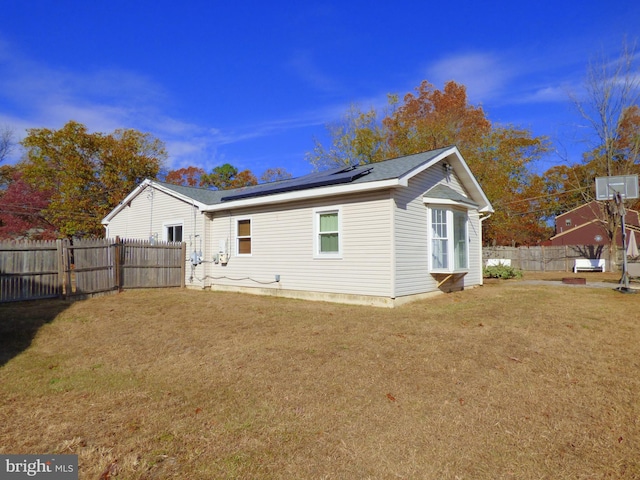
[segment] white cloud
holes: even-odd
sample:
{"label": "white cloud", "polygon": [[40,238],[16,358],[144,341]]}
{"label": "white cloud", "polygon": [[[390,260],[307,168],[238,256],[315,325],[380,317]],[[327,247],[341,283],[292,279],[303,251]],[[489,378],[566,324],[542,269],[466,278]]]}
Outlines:
{"label": "white cloud", "polygon": [[441,88],[448,79],[465,85],[470,102],[476,104],[491,105],[497,107],[515,106],[521,108],[526,104],[557,103],[569,103],[569,93],[580,90],[575,59],[562,56],[542,59],[538,56],[529,56],[523,51],[506,51],[501,53],[477,52],[460,54],[440,59],[427,68],[429,79],[437,88]]}
{"label": "white cloud", "polygon": [[561,102],[566,103],[568,102],[570,89],[568,86],[560,85],[552,85],[539,88],[533,91],[532,93],[524,95],[513,103],[554,103]]}
{"label": "white cloud", "polygon": [[[44,65],[23,56],[0,38],[0,123],[14,129],[19,140],[23,137],[27,128],[60,128],[71,119],[86,125],[90,131],[111,132],[119,128],[132,128],[151,133],[165,143],[169,156],[166,167],[170,169],[192,165],[208,169],[224,160],[224,155],[218,152],[221,146],[242,142],[312,125],[324,124],[328,118],[326,111],[303,114],[299,116],[222,129],[192,123],[166,113],[170,106],[171,99],[161,84],[144,75],[116,68],[87,71],[73,71]],[[315,68],[310,58],[300,54],[293,63],[300,74],[319,89],[331,89],[333,82]]]}
{"label": "white cloud", "polygon": [[437,88],[441,88],[448,81],[452,80],[466,87],[468,96],[473,103],[482,102],[501,95],[504,88],[515,75],[512,67],[508,65],[506,61],[497,55],[489,53],[466,53],[444,58],[433,63],[427,70],[428,78]]}
{"label": "white cloud", "polygon": [[147,104],[162,98],[161,89],[151,81],[135,73],[115,70],[106,70],[87,72],[73,72],[61,69],[56,69],[19,57],[5,55],[5,60],[0,66],[0,104],[5,112],[9,112],[34,127],[45,127],[58,128],[71,119],[84,123],[92,130],[109,130],[126,127],[135,112],[144,109]]}

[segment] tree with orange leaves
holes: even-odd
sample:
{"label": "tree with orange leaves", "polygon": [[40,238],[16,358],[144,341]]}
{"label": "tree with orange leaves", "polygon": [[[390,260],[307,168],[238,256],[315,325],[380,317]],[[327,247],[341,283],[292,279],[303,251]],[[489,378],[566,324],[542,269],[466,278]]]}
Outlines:
{"label": "tree with orange leaves", "polygon": [[[471,157],[479,145],[483,145],[483,140],[491,131],[492,126],[481,107],[477,107],[469,104],[465,87],[453,81],[446,82],[443,90],[438,90],[427,81],[423,81],[416,89],[416,94],[408,93],[404,98],[404,103],[382,121],[388,132],[388,143],[394,156],[407,155],[451,145],[456,145],[466,158]],[[397,97],[392,97],[392,101],[397,101]]]}
{"label": "tree with orange leaves", "polygon": [[90,133],[85,125],[70,120],[61,129],[55,130],[43,128],[27,130],[27,135],[21,143],[25,150],[25,156],[17,167],[22,175],[20,179],[33,188],[50,194],[49,201],[42,213],[55,228],[58,235],[63,237],[84,236],[89,237],[102,235],[104,229],[99,221],[145,178],[155,178],[167,155],[163,142],[149,134],[130,129],[119,129],[110,134]]}
{"label": "tree with orange leaves", "polygon": [[165,177],[165,181],[170,184],[186,186],[197,187],[202,186],[201,179],[205,172],[203,169],[197,167],[189,166],[189,167],[172,170],[167,173]]}
{"label": "tree with orange leaves", "polygon": [[[361,112],[352,106],[345,117],[343,125],[333,125],[328,130],[333,144],[327,149],[317,141],[313,152],[307,154],[307,158],[316,167],[328,168],[354,162],[369,163],[453,145],[457,146],[496,209],[496,213],[483,224],[485,229],[484,237],[489,243],[504,244],[531,244],[547,239],[550,230],[535,208],[522,201],[540,184],[528,167],[547,152],[550,147],[546,138],[533,136],[529,130],[512,126],[493,126],[481,107],[470,104],[464,86],[452,81],[446,83],[442,91],[424,80],[414,93],[407,93],[401,105],[397,95],[389,95],[390,112],[379,122],[376,110]],[[521,225],[528,225],[525,235]]]}
{"label": "tree with orange leaves", "polygon": [[258,183],[257,179],[250,170],[244,170],[239,172],[237,168],[227,162],[226,164],[215,167],[210,174],[205,174],[201,176],[201,185],[205,187],[213,187],[218,190],[225,190],[255,185]]}

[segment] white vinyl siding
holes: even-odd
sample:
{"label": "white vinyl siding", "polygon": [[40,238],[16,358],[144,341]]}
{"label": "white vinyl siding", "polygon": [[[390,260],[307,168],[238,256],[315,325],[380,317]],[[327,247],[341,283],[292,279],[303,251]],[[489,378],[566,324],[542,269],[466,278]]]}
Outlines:
{"label": "white vinyl siding", "polygon": [[479,285],[483,283],[482,272],[482,251],[481,230],[480,213],[476,210],[469,210],[467,214],[467,233],[469,242],[468,247],[468,272],[465,276],[464,280],[466,285]]}
{"label": "white vinyl siding", "polygon": [[429,258],[427,209],[423,201],[423,194],[442,178],[434,174],[434,169],[429,169],[410,180],[408,187],[394,191],[396,208],[395,213],[395,233],[394,237],[396,253],[395,286],[395,296],[399,297],[437,290],[437,282],[429,272]]}
{"label": "white vinyl siding", "polygon": [[[215,213],[210,234],[210,248],[217,250],[222,241],[234,245],[236,240],[235,220],[251,215],[252,257],[232,256],[226,266],[211,264],[209,274],[217,286],[275,288],[303,291],[390,297],[392,289],[392,264],[390,226],[391,222],[391,210],[388,190],[332,197],[328,199],[320,199],[243,210]],[[339,212],[339,239],[340,259],[319,262],[317,256],[318,212]],[[279,283],[274,281],[279,274]]]}
{"label": "white vinyl siding", "polygon": [[[431,246],[429,230],[429,210],[423,199],[424,193],[439,183],[446,182],[446,185],[463,195],[467,195],[454,173],[446,179],[441,168],[431,168],[417,175],[410,180],[407,188],[395,189],[394,194],[396,208],[394,226],[395,256],[396,260],[395,273],[395,296],[399,297],[433,291],[437,291],[438,280],[431,273],[430,266]],[[457,280],[457,286],[477,285],[482,283],[480,232],[481,227],[478,212],[474,210],[462,211],[467,217],[467,268],[460,268],[469,272]],[[455,261],[464,261],[462,254]],[[454,254],[449,250],[448,255]]]}
{"label": "white vinyl siding", "polygon": [[189,241],[189,236],[194,234],[194,226],[199,234],[202,229],[202,215],[196,211],[196,215],[194,217],[194,206],[190,203],[185,202],[156,189],[152,190],[148,187],[130,202],[130,206],[126,206],[110,221],[108,233],[110,237],[118,236],[122,238],[148,240],[150,236],[154,236],[156,240],[167,240],[167,226],[176,225],[182,225],[182,241]]}
{"label": "white vinyl siding", "polygon": [[[190,253],[201,248],[204,243],[205,227],[205,218],[192,204],[167,194],[155,188],[152,195],[148,186],[144,191],[130,201],[130,206],[126,206],[111,219],[107,233],[110,238],[135,239],[148,242],[151,235],[156,240],[167,240],[167,233],[166,226],[182,224],[182,241],[186,243],[187,260]],[[198,278],[205,278],[201,274],[205,268],[204,264],[197,267],[196,274],[192,276],[190,268],[186,268],[186,286],[199,286],[205,283]]]}

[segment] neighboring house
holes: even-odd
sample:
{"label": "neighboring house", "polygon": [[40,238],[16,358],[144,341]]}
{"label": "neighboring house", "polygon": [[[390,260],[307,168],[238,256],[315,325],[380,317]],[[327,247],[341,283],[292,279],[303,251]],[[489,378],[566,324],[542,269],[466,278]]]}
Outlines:
{"label": "neighboring house", "polygon": [[352,303],[391,306],[435,292],[457,290],[482,284],[482,221],[494,210],[455,146],[372,164],[314,173],[302,177],[238,189],[218,191],[173,185],[146,179],[103,219],[107,237],[186,241],[188,262],[186,284],[193,287],[240,291]]}
{"label": "neighboring house", "polygon": [[[593,201],[556,216],[556,233],[550,240],[552,245],[556,246],[563,245],[591,245],[600,246],[609,245],[603,211],[603,202]],[[639,245],[640,243],[640,212],[627,209],[625,217],[625,229],[629,235],[634,234]],[[617,244],[622,248],[622,240],[621,229],[619,229],[617,237]]]}

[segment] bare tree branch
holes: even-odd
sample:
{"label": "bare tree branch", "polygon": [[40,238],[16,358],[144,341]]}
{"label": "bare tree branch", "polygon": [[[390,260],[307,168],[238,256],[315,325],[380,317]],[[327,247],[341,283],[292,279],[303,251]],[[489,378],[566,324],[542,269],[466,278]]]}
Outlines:
{"label": "bare tree branch", "polygon": [[0,126],[0,163],[7,159],[14,149],[16,144],[13,129],[7,126]]}
{"label": "bare tree branch", "polygon": [[636,57],[636,44],[630,45],[625,41],[620,55],[616,60],[610,60],[603,53],[589,63],[585,84],[585,95],[583,99],[572,94],[571,99],[582,118],[589,123],[593,137],[590,148],[601,150],[602,174],[609,176],[626,173],[614,171],[613,162],[616,153],[615,144],[626,111],[640,101],[640,71]]}
{"label": "bare tree branch", "polygon": [[[637,172],[640,150],[640,141],[638,137],[640,89],[640,72],[635,43],[631,45],[625,40],[618,58],[610,61],[603,53],[589,63],[585,84],[585,98],[570,97],[578,112],[589,123],[591,134],[590,150],[586,152],[584,160],[593,177],[627,175]],[[617,209],[613,202],[606,202],[602,210],[605,230],[609,239],[609,259],[614,266],[617,255],[617,233],[621,223]]]}

